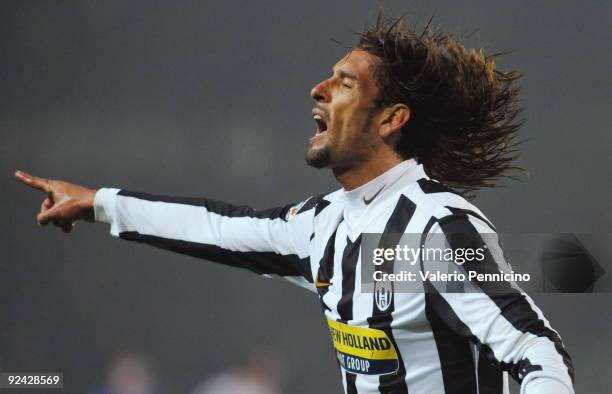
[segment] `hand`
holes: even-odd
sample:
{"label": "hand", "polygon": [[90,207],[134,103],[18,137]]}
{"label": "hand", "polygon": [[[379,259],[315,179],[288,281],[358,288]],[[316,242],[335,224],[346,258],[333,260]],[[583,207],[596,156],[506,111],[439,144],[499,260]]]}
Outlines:
{"label": "hand", "polygon": [[17,171],[14,176],[22,182],[31,187],[47,194],[47,196],[41,205],[41,209],[37,216],[37,221],[39,225],[44,226],[50,222],[59,227],[66,233],[71,232],[78,220],[94,221],[94,217],[93,204],[96,190],[90,189],[58,180],[52,180],[34,176],[21,171]]}

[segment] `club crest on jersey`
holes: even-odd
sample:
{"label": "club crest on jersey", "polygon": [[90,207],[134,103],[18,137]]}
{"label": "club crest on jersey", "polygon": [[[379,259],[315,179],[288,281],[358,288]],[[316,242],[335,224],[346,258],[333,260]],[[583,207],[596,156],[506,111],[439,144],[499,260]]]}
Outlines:
{"label": "club crest on jersey", "polygon": [[382,312],[386,311],[390,306],[392,302],[393,294],[393,286],[392,282],[388,281],[376,281],[374,289],[374,297],[377,308]]}

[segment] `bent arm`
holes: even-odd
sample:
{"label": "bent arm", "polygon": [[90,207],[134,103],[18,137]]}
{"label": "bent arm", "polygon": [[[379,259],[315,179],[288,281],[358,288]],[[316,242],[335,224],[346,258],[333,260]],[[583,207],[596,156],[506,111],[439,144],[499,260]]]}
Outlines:
{"label": "bent arm", "polygon": [[[573,385],[574,373],[571,359],[564,346],[560,337],[528,295],[513,282],[491,282],[465,281],[464,292],[449,293],[429,282],[425,283],[428,302],[432,312],[452,330],[469,339],[487,356],[487,362],[493,363],[509,373],[521,386],[521,394],[533,394],[554,393],[567,394],[574,393]],[[510,272],[511,268],[504,259],[497,236],[491,227],[484,220],[468,215],[455,214],[439,219],[431,229],[430,234],[441,234],[452,249],[463,248],[485,248],[485,260],[481,262],[466,262],[458,267],[467,274],[471,271],[486,273]]]}
{"label": "bent arm", "polygon": [[164,249],[245,269],[264,275],[277,275],[308,288],[312,287],[312,276],[310,270],[308,246],[309,235],[312,231],[312,210],[289,216],[290,205],[259,212],[249,207],[238,206],[203,198],[181,198],[160,196],[115,189],[102,188],[96,193],[94,201],[95,220],[111,224],[110,234],[123,239],[145,243]]}

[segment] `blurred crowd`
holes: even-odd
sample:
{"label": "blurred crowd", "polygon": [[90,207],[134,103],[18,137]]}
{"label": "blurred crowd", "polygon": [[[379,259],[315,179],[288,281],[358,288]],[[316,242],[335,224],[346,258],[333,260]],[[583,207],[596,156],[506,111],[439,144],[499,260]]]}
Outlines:
{"label": "blurred crowd", "polygon": [[[252,351],[244,362],[232,367],[223,369],[205,377],[195,385],[190,394],[281,394],[283,383],[287,376],[286,361],[278,354],[266,351]],[[140,353],[130,352],[124,352],[116,355],[109,364],[104,383],[88,394],[164,394],[160,384],[161,377],[153,360]]]}

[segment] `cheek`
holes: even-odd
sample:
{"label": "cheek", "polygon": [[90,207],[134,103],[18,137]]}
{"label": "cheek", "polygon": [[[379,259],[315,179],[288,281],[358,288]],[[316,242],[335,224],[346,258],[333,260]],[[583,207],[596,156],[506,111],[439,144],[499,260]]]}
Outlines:
{"label": "cheek", "polygon": [[344,134],[351,131],[351,129],[355,126],[356,122],[356,112],[354,106],[349,105],[345,105],[337,108],[335,112],[335,118],[333,123],[335,127],[338,132]]}
{"label": "cheek", "polygon": [[363,130],[365,119],[364,110],[362,109],[351,107],[353,108],[347,108],[342,114],[338,122],[340,129],[345,136],[350,138]]}

